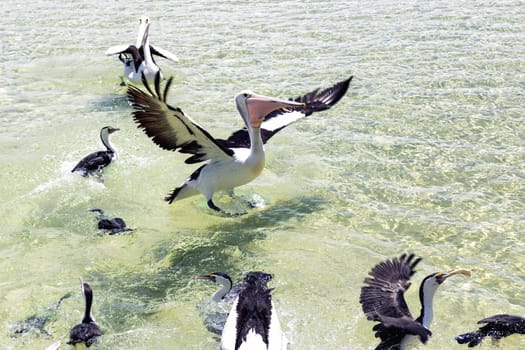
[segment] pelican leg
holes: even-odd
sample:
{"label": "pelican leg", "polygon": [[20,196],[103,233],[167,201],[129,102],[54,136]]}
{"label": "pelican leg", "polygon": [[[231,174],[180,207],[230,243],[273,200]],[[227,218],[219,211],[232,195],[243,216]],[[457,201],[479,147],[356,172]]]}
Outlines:
{"label": "pelican leg", "polygon": [[208,200],[207,204],[209,208],[215,211],[222,212],[222,210],[213,203],[212,199],[211,199],[209,200]]}

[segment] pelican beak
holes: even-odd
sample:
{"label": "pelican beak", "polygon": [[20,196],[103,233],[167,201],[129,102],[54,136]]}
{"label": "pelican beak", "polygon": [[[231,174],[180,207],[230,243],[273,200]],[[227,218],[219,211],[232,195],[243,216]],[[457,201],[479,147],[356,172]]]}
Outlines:
{"label": "pelican beak", "polygon": [[136,45],[137,49],[142,46],[143,46],[145,42],[148,37],[149,31],[149,24],[150,26],[149,18],[145,16],[142,16],[139,20],[139,28],[137,36]]}
{"label": "pelican beak", "polygon": [[110,127],[109,131],[108,129],[109,133],[112,133],[120,130],[121,129],[117,128]]}
{"label": "pelican beak", "polygon": [[463,268],[457,268],[455,269],[450,271],[446,273],[441,274],[438,278],[439,283],[442,283],[451,276],[460,274],[464,275],[468,277],[471,277],[471,273],[472,274],[470,270]]}
{"label": "pelican beak", "polygon": [[262,123],[267,115],[276,110],[283,108],[287,108],[295,110],[299,108],[304,108],[307,104],[293,101],[285,100],[256,94],[252,94],[246,98],[246,104],[248,111],[251,127],[258,128]]}

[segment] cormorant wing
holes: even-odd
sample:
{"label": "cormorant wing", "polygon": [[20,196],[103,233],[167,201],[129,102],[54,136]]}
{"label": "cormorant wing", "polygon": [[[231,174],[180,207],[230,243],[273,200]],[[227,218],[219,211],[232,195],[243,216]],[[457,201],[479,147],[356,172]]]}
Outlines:
{"label": "cormorant wing", "polygon": [[[349,78],[321,91],[318,88],[300,97],[289,99],[293,101],[305,103],[305,108],[301,110],[294,110],[283,108],[277,110],[271,113],[266,117],[261,126],[261,136],[264,144],[275,134],[287,126],[298,120],[308,116],[315,112],[319,112],[328,109],[337,103],[346,93],[353,76],[350,76]],[[245,127],[235,132],[226,140],[218,139],[217,141],[222,145],[226,147],[237,148],[250,148],[250,143],[248,131]]]}
{"label": "cormorant wing", "polygon": [[386,349],[390,346],[398,343],[406,333],[420,336],[423,342],[428,338],[431,332],[424,328],[420,323],[415,321],[411,314],[404,298],[404,294],[410,285],[409,280],[415,272],[414,268],[420,262],[421,258],[417,258],[412,254],[408,256],[405,254],[398,258],[389,259],[376,265],[369,273],[370,277],[365,278],[364,283],[367,284],[361,288],[360,301],[363,310],[369,320],[381,322],[372,328],[376,333],[376,337],[380,337],[382,341],[378,349]]}
{"label": "cormorant wing", "polygon": [[155,80],[155,92],[152,91],[143,74],[142,81],[149,94],[133,86],[128,86],[128,99],[134,110],[132,114],[134,119],[150,138],[159,146],[164,149],[173,151],[177,150],[182,153],[194,154],[184,161],[189,164],[214,159],[230,159],[234,152],[230,149],[222,146],[204,129],[200,125],[184,114],[180,108],[172,107],[166,103],[167,92],[172,81],[172,77],[168,80],[163,92],[160,91],[160,73],[157,73]]}
{"label": "cormorant wing", "polygon": [[491,336],[495,341],[513,334],[525,334],[525,318],[506,314],[499,314],[481,320],[476,323],[481,324],[485,324],[477,330],[456,336],[456,341],[460,344],[464,344],[468,343],[469,348],[479,345],[486,336]]}
{"label": "cormorant wing", "polygon": [[174,54],[168,51],[157,46],[153,47],[155,46],[150,45],[150,50],[152,55],[156,55],[167,59],[176,62],[178,62],[178,57]]}

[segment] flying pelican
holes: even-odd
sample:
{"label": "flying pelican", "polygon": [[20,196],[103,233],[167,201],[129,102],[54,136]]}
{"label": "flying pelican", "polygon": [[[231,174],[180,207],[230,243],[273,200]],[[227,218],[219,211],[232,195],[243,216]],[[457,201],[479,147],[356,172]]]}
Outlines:
{"label": "flying pelican", "polygon": [[85,177],[96,174],[101,172],[104,167],[108,166],[111,162],[116,156],[116,150],[111,144],[109,140],[109,135],[121,129],[108,126],[101,128],[100,134],[100,138],[103,144],[106,148],[106,151],[102,151],[94,152],[84,157],[70,172],[78,172]]}
{"label": "flying pelican", "polygon": [[193,154],[184,162],[191,164],[205,161],[209,162],[196,169],[181,186],[174,189],[165,199],[170,203],[201,193],[205,196],[209,208],[218,211],[222,210],[213,203],[213,193],[219,191],[228,191],[233,194],[233,188],[252,182],[262,171],[265,164],[264,144],[276,133],[291,123],[313,113],[328,109],[340,100],[346,92],[351,81],[351,77],[321,91],[317,89],[303,96],[290,101],[259,95],[247,90],[235,95],[236,106],[244,121],[246,127],[235,132],[226,140],[214,138],[202,127],[185,114],[181,109],[167,104],[167,94],[172,78],[168,80],[162,93],[160,89],[160,75],[156,76],[154,93],[144,78],[143,82],[149,94],[133,86],[128,87],[128,98],[134,109],[133,118],[145,132],[157,145],[164,149],[184,153]]}
{"label": "flying pelican", "polygon": [[420,315],[416,320],[412,317],[403,295],[410,285],[409,278],[415,273],[414,269],[422,258],[415,258],[414,254],[408,255],[404,254],[397,258],[389,259],[376,265],[369,273],[370,277],[365,278],[364,282],[366,285],[361,288],[360,302],[368,320],[380,322],[372,328],[376,332],[375,336],[380,338],[381,342],[374,350],[405,350],[417,335],[424,344],[431,334],[429,329],[433,316],[433,297],[438,287],[451,276],[459,274],[470,276],[471,271],[461,268],[444,273],[439,272],[431,274],[424,278],[419,289],[420,302],[422,306]]}
{"label": "flying pelican", "polygon": [[468,343],[468,347],[473,347],[479,345],[485,337],[489,336],[495,341],[513,334],[525,334],[525,318],[518,316],[503,314],[499,314],[481,320],[476,323],[481,324],[486,324],[475,331],[459,335],[455,338],[459,344],[463,344]]}
{"label": "flying pelican", "polygon": [[70,332],[70,339],[68,344],[74,345],[84,343],[88,347],[89,347],[98,341],[98,337],[102,335],[101,331],[98,325],[96,324],[91,312],[92,305],[93,299],[93,293],[92,289],[89,284],[82,281],[81,278],[81,289],[85,299],[85,309],[83,318],[81,323],[73,327]]}
{"label": "flying pelican", "polygon": [[208,315],[206,315],[205,324],[209,331],[219,335],[222,333],[228,315],[228,311],[231,307],[231,305],[242,289],[244,284],[239,284],[233,285],[230,276],[222,272],[215,272],[205,275],[198,275],[196,278],[200,280],[205,280],[222,286],[212,295],[212,301],[218,304],[220,310],[212,313],[208,311]]}
{"label": "flying pelican", "polygon": [[280,323],[270,293],[272,289],[267,287],[267,283],[272,277],[271,275],[263,272],[251,272],[246,275],[243,283],[243,287],[238,296],[235,300],[229,314],[221,336],[221,350],[255,350],[259,349],[272,350],[285,350],[287,347],[287,340],[281,329]]}
{"label": "flying pelican", "polygon": [[147,80],[153,80],[155,76],[160,70],[154,60],[153,55],[155,55],[175,62],[179,60],[176,55],[164,49],[150,45],[149,40],[149,31],[150,21],[148,17],[142,16],[139,20],[139,28],[135,45],[118,45],[110,47],[106,52],[106,55],[113,55],[118,54],[119,60],[124,64],[124,76],[130,81],[134,83],[140,83],[142,80],[142,73],[144,73]]}

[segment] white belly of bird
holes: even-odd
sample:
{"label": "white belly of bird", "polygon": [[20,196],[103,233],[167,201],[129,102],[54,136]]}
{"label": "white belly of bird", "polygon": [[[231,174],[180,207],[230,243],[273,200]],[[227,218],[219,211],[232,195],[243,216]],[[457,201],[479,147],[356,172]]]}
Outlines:
{"label": "white belly of bird", "polygon": [[199,182],[207,185],[212,188],[213,192],[222,191],[228,191],[240,186],[244,185],[252,181],[261,173],[264,168],[264,159],[261,161],[252,163],[228,162],[219,162],[210,164],[204,168],[199,178]]}

